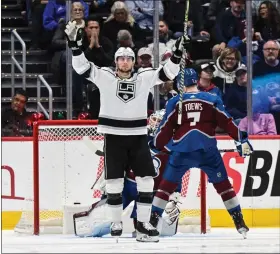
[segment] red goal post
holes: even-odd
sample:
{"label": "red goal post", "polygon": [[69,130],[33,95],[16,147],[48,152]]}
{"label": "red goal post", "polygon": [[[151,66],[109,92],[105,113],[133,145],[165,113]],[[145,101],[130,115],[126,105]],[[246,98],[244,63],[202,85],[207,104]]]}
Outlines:
{"label": "red goal post", "polygon": [[[91,190],[90,187],[97,177],[101,174],[104,164],[103,158],[94,154],[84,145],[82,140],[84,136],[88,136],[95,144],[99,149],[103,150],[103,135],[97,133],[97,120],[47,120],[35,122],[33,128],[33,172],[30,172],[30,183],[33,187],[29,192],[25,202],[26,206],[23,210],[21,219],[16,228],[18,232],[28,232],[37,235],[41,233],[53,233],[62,232],[63,230],[55,230],[52,228],[63,228],[63,214],[64,206],[68,204],[80,203],[89,205],[101,197],[100,192]],[[201,170],[191,169],[184,175],[182,183],[181,202],[181,213],[179,221],[179,232],[197,232],[206,233],[210,228],[210,223],[208,214],[206,194],[206,185],[207,183],[205,174]]]}

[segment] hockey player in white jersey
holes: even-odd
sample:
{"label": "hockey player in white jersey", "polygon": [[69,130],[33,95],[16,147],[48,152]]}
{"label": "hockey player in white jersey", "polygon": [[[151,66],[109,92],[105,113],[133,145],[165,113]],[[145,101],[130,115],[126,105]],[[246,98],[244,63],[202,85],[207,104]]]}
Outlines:
{"label": "hockey player in white jersey", "polygon": [[179,65],[182,55],[184,47],[186,48],[189,43],[189,38],[185,36],[180,37],[175,43],[172,56],[165,65],[157,69],[149,69],[133,74],[132,72],[135,61],[135,55],[131,48],[119,48],[115,55],[116,70],[115,72],[108,68],[100,68],[87,60],[79,47],[82,43],[82,29],[77,29],[75,21],[67,23],[65,31],[69,46],[72,50],[73,55],[72,60],[73,67],[78,74],[82,75],[97,86],[99,88],[101,105],[100,110],[98,128],[98,132],[104,133],[105,172],[107,199],[108,197],[108,208],[112,214],[111,235],[119,237],[122,233],[122,223],[121,219],[122,209],[122,194],[124,183],[124,172],[128,167],[132,169],[134,173],[138,191],[137,208],[137,213],[136,240],[157,242],[159,239],[159,233],[149,222],[153,194],[154,176],[156,175],[148,145],[147,130],[147,102],[149,91],[154,85],[159,84],[168,80],[173,80],[179,71]]}
{"label": "hockey player in white jersey", "polygon": [[[79,212],[74,214],[74,226],[76,235],[82,237],[101,237],[110,233],[110,223],[108,218],[107,203],[107,196],[105,187],[104,170],[96,183],[95,183],[94,188],[103,194],[101,200],[94,204],[86,211]],[[122,217],[123,221],[124,233],[132,233],[132,236],[135,236],[135,230],[137,226],[137,206],[136,202],[138,193],[134,174],[131,170],[127,170],[124,182],[124,188],[122,193],[123,199],[123,212]],[[181,183],[170,197],[163,216],[160,236],[172,236],[177,233],[178,219],[180,214],[180,210],[178,204],[180,201]],[[158,187],[162,179],[169,155],[166,153],[161,153],[154,155],[154,151],[151,150],[154,165],[156,172],[158,172],[154,179],[154,194],[158,189]],[[150,115],[148,122],[148,127],[149,139],[153,139],[164,114],[166,110],[159,110]]]}

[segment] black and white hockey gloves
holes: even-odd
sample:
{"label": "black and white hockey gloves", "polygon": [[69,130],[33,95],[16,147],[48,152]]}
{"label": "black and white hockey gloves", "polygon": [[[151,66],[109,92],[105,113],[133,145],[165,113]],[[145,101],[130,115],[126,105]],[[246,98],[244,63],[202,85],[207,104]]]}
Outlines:
{"label": "black and white hockey gloves", "polygon": [[180,62],[180,60],[183,54],[184,48],[187,51],[189,49],[191,40],[190,39],[188,36],[184,35],[180,37],[176,40],[176,41],[174,45],[172,50],[173,52],[173,57],[177,58]]}
{"label": "black and white hockey gloves", "polygon": [[65,32],[68,43],[69,49],[70,47],[73,51],[78,50],[80,49],[78,48],[82,45],[83,33],[83,28],[81,28],[77,27],[76,21],[69,21],[66,26]]}

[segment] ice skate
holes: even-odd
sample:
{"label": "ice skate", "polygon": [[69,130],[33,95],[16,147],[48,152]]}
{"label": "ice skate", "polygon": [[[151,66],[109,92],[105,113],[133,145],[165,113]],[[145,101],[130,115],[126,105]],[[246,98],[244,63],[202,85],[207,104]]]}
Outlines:
{"label": "ice skate", "polygon": [[159,240],[159,233],[156,228],[152,226],[149,222],[139,222],[138,220],[136,230],[136,240],[140,242],[158,242]]}
{"label": "ice skate", "polygon": [[242,213],[238,212],[234,212],[232,215],[233,220],[235,225],[238,232],[243,235],[244,239],[248,238],[247,237],[247,233],[249,230],[249,229],[246,225],[243,219],[243,217]]}
{"label": "ice skate", "polygon": [[111,230],[111,236],[116,237],[117,242],[118,242],[118,238],[122,235],[123,227],[122,222],[115,222],[111,223],[110,232]]}
{"label": "ice skate", "polygon": [[153,227],[157,228],[159,220],[159,216],[156,212],[152,212],[151,215],[150,219],[150,223]]}

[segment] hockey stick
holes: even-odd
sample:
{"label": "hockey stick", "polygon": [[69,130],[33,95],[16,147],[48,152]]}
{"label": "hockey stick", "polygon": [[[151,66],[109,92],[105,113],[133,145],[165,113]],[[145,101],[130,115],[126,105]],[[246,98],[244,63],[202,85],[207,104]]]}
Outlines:
{"label": "hockey stick", "polygon": [[74,231],[74,232],[77,237],[76,223],[75,219],[82,217],[88,216],[93,210],[99,206],[105,205],[107,201],[107,199],[103,199],[99,201],[98,200],[95,204],[94,202],[87,211],[85,211],[73,214]]}
{"label": "hockey stick", "polygon": [[104,152],[100,150],[95,146],[93,142],[88,136],[84,136],[83,139],[82,138],[84,144],[92,151],[97,155],[100,156],[104,156]]}
{"label": "hockey stick", "polygon": [[[88,136],[84,136],[82,140],[83,140],[83,142],[88,148],[90,150],[95,154],[101,157],[104,156],[104,152],[100,150],[95,146],[93,142]],[[100,178],[102,174],[102,172],[96,179],[91,188],[92,189],[94,188]]]}
{"label": "hockey stick", "polygon": [[237,152],[237,150],[235,149],[219,149],[219,152]]}
{"label": "hockey stick", "polygon": [[91,188],[92,189],[94,189],[95,186],[101,177],[103,172],[103,170],[100,175],[98,176],[100,177],[97,177]]}
{"label": "hockey stick", "polygon": [[[180,125],[181,125],[182,119],[182,105],[184,89],[184,79],[185,61],[185,49],[183,49],[183,51],[181,61],[181,68],[180,73],[181,73],[179,91],[179,96],[178,113],[178,119],[177,123]],[[184,35],[188,34],[187,33],[188,11],[189,13],[189,0],[186,0],[186,7],[184,25]]]}
{"label": "hockey stick", "polygon": [[[100,200],[94,203],[90,206],[88,210],[81,212],[80,212],[73,214],[74,232],[76,236],[78,236],[77,231],[76,223],[76,219],[83,217],[89,216],[93,210],[101,206],[103,206],[107,204],[107,197],[105,198]],[[132,213],[134,206],[135,202],[133,199],[126,207],[123,211],[122,213],[122,217],[127,216],[128,216]]]}

